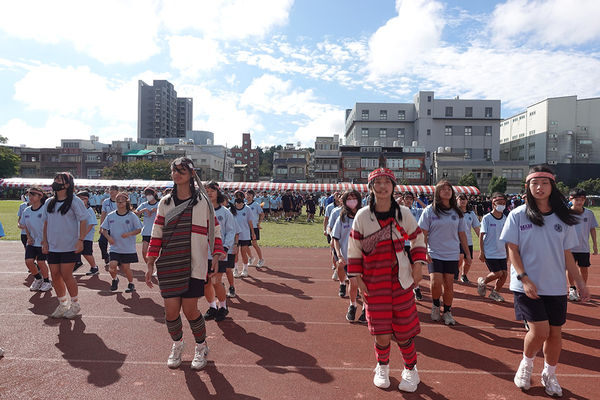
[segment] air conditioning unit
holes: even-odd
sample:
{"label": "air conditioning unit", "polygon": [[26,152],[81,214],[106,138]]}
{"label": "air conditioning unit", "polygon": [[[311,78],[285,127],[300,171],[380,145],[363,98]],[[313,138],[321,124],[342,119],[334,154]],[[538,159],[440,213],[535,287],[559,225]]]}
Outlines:
{"label": "air conditioning unit", "polygon": [[558,163],[555,161],[548,161],[547,163],[550,165],[555,165]]}
{"label": "air conditioning unit", "polygon": [[567,154],[566,157],[567,159],[571,159],[574,157],[570,154]]}
{"label": "air conditioning unit", "polygon": [[573,132],[571,131],[567,131],[566,134],[569,135],[573,135]]}

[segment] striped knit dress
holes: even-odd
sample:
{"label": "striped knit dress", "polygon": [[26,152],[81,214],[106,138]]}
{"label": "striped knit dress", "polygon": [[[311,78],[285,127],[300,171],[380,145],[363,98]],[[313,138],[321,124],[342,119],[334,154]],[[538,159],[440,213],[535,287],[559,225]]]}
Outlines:
{"label": "striped knit dress", "polygon": [[420,327],[414,297],[412,290],[413,286],[412,269],[407,256],[404,252],[404,241],[409,240],[411,244],[411,255],[414,262],[426,262],[426,251],[423,235],[415,219],[407,208],[401,206],[402,220],[398,221],[391,216],[379,221],[368,207],[363,207],[357,214],[354,220],[348,247],[348,275],[353,276],[361,276],[370,294],[366,297],[366,316],[370,332],[374,335],[393,334],[397,340],[406,340],[420,333]]}

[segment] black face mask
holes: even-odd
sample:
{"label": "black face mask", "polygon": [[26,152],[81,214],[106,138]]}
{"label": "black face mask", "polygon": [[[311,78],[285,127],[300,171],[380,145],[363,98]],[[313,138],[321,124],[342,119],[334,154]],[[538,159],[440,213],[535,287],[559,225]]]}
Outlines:
{"label": "black face mask", "polygon": [[239,203],[243,203],[244,201],[243,199],[237,198],[236,197],[235,202],[239,204]]}
{"label": "black face mask", "polygon": [[52,190],[55,192],[57,192],[64,189],[65,185],[57,182],[53,182],[51,186]]}

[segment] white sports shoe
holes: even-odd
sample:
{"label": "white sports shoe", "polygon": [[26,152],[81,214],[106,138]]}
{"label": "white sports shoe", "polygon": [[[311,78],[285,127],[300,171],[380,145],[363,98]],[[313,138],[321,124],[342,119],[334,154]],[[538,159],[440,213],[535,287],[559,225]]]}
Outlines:
{"label": "white sports shoe", "polygon": [[240,274],[237,267],[234,267],[233,270],[233,274],[234,278],[239,278],[240,276]]}
{"label": "white sports shoe", "polygon": [[440,308],[434,305],[431,310],[431,319],[434,321],[439,321],[441,317],[440,314]]}
{"label": "white sports shoe", "polygon": [[185,343],[183,340],[176,342],[174,342],[172,346],[172,350],[170,356],[168,357],[167,364],[169,368],[176,368],[180,365],[182,361],[181,359],[183,350],[185,349]]}
{"label": "white sports shoe", "polygon": [[489,298],[495,301],[500,302],[504,302],[505,300],[501,294],[493,289],[492,289],[490,293]]}
{"label": "white sports shoe", "polygon": [[43,279],[34,279],[34,280],[31,286],[30,287],[30,291],[39,291],[43,283]]}
{"label": "white sports shoe", "polygon": [[249,267],[253,266],[253,264],[255,260],[255,258],[251,257],[249,257],[248,265]]}
{"label": "white sports shoe", "polygon": [[486,295],[486,289],[485,282],[485,278],[481,277],[479,277],[477,281],[477,291],[480,296],[485,297]]}
{"label": "white sports shoe", "polygon": [[207,364],[207,357],[209,354],[210,350],[206,343],[206,342],[200,344],[196,344],[195,353],[194,359],[191,364],[191,369],[195,370],[199,370],[204,368]]}
{"label": "white sports shoe", "polygon": [[456,323],[450,311],[443,313],[443,315],[444,323],[447,325],[455,325]]}
{"label": "white sports shoe", "polygon": [[389,373],[389,365],[381,365],[378,363],[374,371],[375,375],[373,381],[375,385],[380,388],[387,388],[390,386]]}
{"label": "white sports shoe", "polygon": [[49,280],[49,282],[43,282],[40,288],[41,293],[42,292],[46,292],[51,290],[52,288],[52,284]]}
{"label": "white sports shoe", "polygon": [[402,373],[402,379],[399,385],[399,390],[409,392],[415,392],[420,382],[420,380],[416,366],[411,370],[405,367]]}
{"label": "white sports shoe", "polygon": [[240,274],[241,277],[248,277],[248,271],[247,269],[243,269],[241,273]]}
{"label": "white sports shoe", "polygon": [[63,317],[65,318],[72,319],[81,311],[81,307],[78,301],[74,303],[72,303],[70,308],[64,313]]}
{"label": "white sports shoe", "polygon": [[531,376],[533,367],[527,367],[527,366],[524,360],[522,360],[516,373],[514,378],[514,382],[516,386],[523,390],[528,390],[531,386]]}
{"label": "white sports shoe", "polygon": [[576,289],[570,288],[569,287],[569,292],[568,299],[572,301],[579,301],[580,299]]}
{"label": "white sports shoe", "polygon": [[52,318],[62,318],[64,315],[69,309],[69,305],[67,301],[61,301],[59,305],[56,309],[51,315]]}
{"label": "white sports shoe", "polygon": [[1,347],[0,349],[0,356],[1,358],[4,354],[4,351]]}
{"label": "white sports shoe", "polygon": [[550,374],[542,373],[541,378],[541,383],[545,386],[545,391],[549,396],[553,396],[562,397],[562,389],[558,382],[555,374]]}
{"label": "white sports shoe", "polygon": [[332,280],[337,280],[339,279],[338,276],[337,270],[334,270],[332,277]]}
{"label": "white sports shoe", "polygon": [[263,267],[265,265],[265,261],[264,259],[260,259],[257,265],[257,267]]}

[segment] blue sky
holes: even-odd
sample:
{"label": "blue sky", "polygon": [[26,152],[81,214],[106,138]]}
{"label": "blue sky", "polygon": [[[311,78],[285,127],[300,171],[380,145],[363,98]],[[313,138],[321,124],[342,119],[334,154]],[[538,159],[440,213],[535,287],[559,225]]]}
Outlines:
{"label": "blue sky", "polygon": [[600,3],[596,0],[523,0],[489,1],[383,0],[371,1],[345,0],[228,0],[218,1],[178,0],[85,2],[68,0],[59,3],[42,1],[4,3],[0,23],[0,135],[8,137],[10,144],[43,147],[60,146],[60,138],[85,138],[97,134],[103,142],[137,136],[137,79],[150,83],[155,79],[167,79],[174,84],[179,96],[194,98],[194,129],[214,131],[217,144],[240,145],[242,132],[251,132],[254,146],[302,142],[306,146],[313,146],[315,136],[344,135],[344,110],[359,102],[411,102],[418,90],[434,90],[437,98],[464,98],[501,99],[505,118],[546,97],[573,95],[583,98],[600,96]]}

